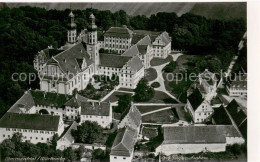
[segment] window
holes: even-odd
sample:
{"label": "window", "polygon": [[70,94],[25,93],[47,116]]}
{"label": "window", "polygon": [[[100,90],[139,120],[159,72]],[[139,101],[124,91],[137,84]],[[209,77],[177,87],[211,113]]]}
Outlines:
{"label": "window", "polygon": [[4,137],[5,137],[4,133],[3,136]]}
{"label": "window", "polygon": [[117,157],[114,157],[114,159],[117,159]]}
{"label": "window", "polygon": [[124,160],[127,158],[123,157]]}
{"label": "window", "polygon": [[39,137],[36,137],[36,141],[38,138]]}
{"label": "window", "polygon": [[43,140],[43,138],[40,139]]}

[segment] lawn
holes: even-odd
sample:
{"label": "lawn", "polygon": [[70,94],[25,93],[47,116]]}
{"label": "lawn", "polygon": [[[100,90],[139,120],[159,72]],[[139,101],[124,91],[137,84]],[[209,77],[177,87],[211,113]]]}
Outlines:
{"label": "lawn", "polygon": [[155,94],[154,97],[150,100],[143,103],[178,103],[177,101],[169,96],[165,93],[160,91],[155,91]]}
{"label": "lawn", "polygon": [[142,114],[152,111],[164,108],[168,107],[170,106],[137,106],[138,109],[141,113]]}
{"label": "lawn", "polygon": [[156,66],[164,64],[169,62],[173,60],[172,56],[170,54],[168,57],[164,59],[160,58],[153,58],[150,63],[152,67],[153,66]]}
{"label": "lawn", "polygon": [[177,62],[177,66],[174,72],[175,72],[175,73],[180,71],[181,70],[186,69],[187,66],[186,65],[187,62],[191,59],[195,57],[195,55],[181,55],[181,57],[180,55],[176,61]]}
{"label": "lawn", "polygon": [[109,102],[114,102],[118,101],[120,95],[126,95],[127,94],[132,95],[132,93],[122,92],[114,91],[116,92],[114,92],[105,100],[103,101],[107,102],[111,101]]}
{"label": "lawn", "polygon": [[157,73],[155,69],[153,68],[148,68],[150,69],[146,69],[145,72],[145,77],[148,81],[152,81],[156,79],[157,77]]}
{"label": "lawn", "polygon": [[148,115],[142,116],[142,122],[154,123],[161,124],[166,124],[175,123],[179,121],[178,115],[174,112],[175,110],[175,108],[171,109],[165,110],[159,112],[153,113]]}
{"label": "lawn", "polygon": [[144,127],[142,130],[142,135],[149,138],[150,139],[156,137],[158,134],[158,129],[156,126],[155,128],[149,127]]}

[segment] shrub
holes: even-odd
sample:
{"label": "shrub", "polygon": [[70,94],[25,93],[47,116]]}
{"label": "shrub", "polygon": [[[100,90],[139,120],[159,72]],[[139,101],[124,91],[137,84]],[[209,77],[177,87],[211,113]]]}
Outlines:
{"label": "shrub", "polygon": [[151,87],[156,88],[160,87],[160,83],[158,82],[153,82],[151,85]]}

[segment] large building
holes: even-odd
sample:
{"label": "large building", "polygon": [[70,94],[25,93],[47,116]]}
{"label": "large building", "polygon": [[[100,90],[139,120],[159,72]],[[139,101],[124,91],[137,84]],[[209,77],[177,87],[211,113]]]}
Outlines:
{"label": "large building", "polygon": [[21,133],[22,135],[22,141],[28,141],[35,144],[39,142],[44,143],[49,143],[52,138],[54,134],[58,134],[58,136],[60,136],[64,130],[64,124],[62,118],[59,116],[50,115],[30,114],[23,114],[7,112],[0,120],[0,142],[1,142],[6,139],[11,138],[14,133]]}
{"label": "large building", "polygon": [[156,152],[158,153],[162,153],[166,155],[177,154],[183,154],[196,153],[208,151],[213,152],[222,152],[226,150],[226,140],[225,135],[216,128],[217,127],[211,126],[175,126],[171,127],[164,127],[164,140],[162,144],[158,147],[156,148]]}
{"label": "large building", "polygon": [[104,49],[106,49],[112,52],[113,51],[114,51],[120,54],[127,50],[129,48],[130,48],[133,35],[133,31],[132,31],[125,26],[121,27],[112,27],[107,31],[105,32],[104,37]]}
{"label": "large building", "polygon": [[141,53],[147,55],[145,58],[141,55],[123,56],[113,54],[99,54],[101,44],[105,44],[105,47],[117,52],[122,53],[131,47],[132,37],[133,32],[126,27],[112,27],[104,34],[105,42],[97,42],[97,27],[95,24],[95,18],[93,14],[90,15],[89,20],[89,24],[85,30],[77,37],[76,26],[74,22],[74,16],[72,12],[70,14],[71,21],[68,28],[68,39],[67,44],[58,50],[49,48],[39,52],[34,59],[34,67],[39,72],[40,82],[40,90],[48,92],[54,92],[64,94],[72,94],[75,89],[79,90],[84,90],[94,74],[98,74],[111,76],[115,74],[119,76],[120,87],[134,89],[139,80],[144,76],[144,67],[149,67],[150,61],[152,57],[152,48],[151,43],[148,47],[142,42],[138,45]]}

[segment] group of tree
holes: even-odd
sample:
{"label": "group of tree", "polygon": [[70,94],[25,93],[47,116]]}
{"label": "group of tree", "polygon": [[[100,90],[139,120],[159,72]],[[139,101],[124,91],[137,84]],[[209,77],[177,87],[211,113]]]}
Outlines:
{"label": "group of tree", "polygon": [[103,128],[96,122],[85,121],[85,122],[78,126],[77,125],[77,129],[73,129],[71,130],[71,134],[73,137],[75,141],[75,142],[80,143],[84,143],[91,144],[95,142],[101,138],[102,138],[103,132]]}
{"label": "group of tree", "polygon": [[174,71],[177,65],[177,62],[175,61],[171,61],[161,70],[167,73],[170,73]]}
{"label": "group of tree", "polygon": [[135,95],[133,97],[134,101],[139,102],[149,101],[149,100],[153,98],[155,93],[154,89],[150,86],[148,85],[148,81],[144,78],[142,78],[138,83],[135,89],[134,88]]}
{"label": "group of tree", "polygon": [[82,146],[76,149],[72,149],[70,146],[62,151],[60,150],[56,150],[57,140],[57,134],[48,144],[44,143],[41,143],[33,144],[29,142],[22,142],[22,136],[20,133],[16,133],[9,139],[4,140],[0,145],[0,151],[1,155],[0,158],[1,161],[5,161],[6,158],[24,158],[29,157],[37,159],[41,159],[41,157],[56,158],[64,158],[69,161],[69,160],[73,161],[80,160],[82,157],[84,152],[88,151],[83,147]]}

